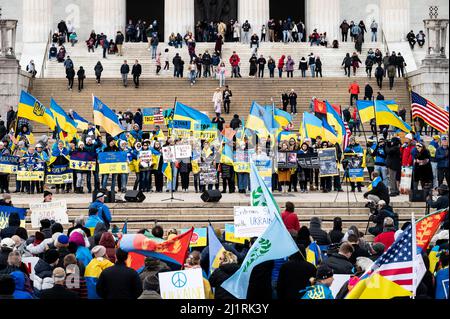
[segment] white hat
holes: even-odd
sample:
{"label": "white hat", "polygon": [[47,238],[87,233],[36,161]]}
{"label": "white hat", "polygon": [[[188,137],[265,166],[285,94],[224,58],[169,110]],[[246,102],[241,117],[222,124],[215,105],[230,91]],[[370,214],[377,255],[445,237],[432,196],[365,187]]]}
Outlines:
{"label": "white hat", "polygon": [[43,148],[43,145],[39,143],[36,145],[36,148]]}
{"label": "white hat", "polygon": [[0,243],[0,247],[3,248],[3,247],[8,248],[12,250],[15,248],[15,241],[13,239],[9,238],[3,238]]}
{"label": "white hat", "polygon": [[413,140],[413,135],[410,133],[409,133],[405,135],[405,138],[411,140]]}

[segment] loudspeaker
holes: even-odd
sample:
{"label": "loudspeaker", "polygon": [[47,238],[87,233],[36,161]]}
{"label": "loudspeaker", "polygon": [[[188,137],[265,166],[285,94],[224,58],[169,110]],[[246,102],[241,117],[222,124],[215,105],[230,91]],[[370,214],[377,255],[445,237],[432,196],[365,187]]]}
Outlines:
{"label": "loudspeaker", "polygon": [[201,199],[205,202],[219,202],[222,197],[222,195],[220,191],[218,190],[207,190],[201,195]]}
{"label": "loudspeaker", "polygon": [[135,190],[131,190],[126,192],[125,199],[128,202],[136,202],[140,203],[144,201],[146,198],[142,191]]}
{"label": "loudspeaker", "polygon": [[409,201],[412,202],[425,202],[426,200],[426,196],[428,192],[429,191],[421,190],[411,190],[409,194]]}

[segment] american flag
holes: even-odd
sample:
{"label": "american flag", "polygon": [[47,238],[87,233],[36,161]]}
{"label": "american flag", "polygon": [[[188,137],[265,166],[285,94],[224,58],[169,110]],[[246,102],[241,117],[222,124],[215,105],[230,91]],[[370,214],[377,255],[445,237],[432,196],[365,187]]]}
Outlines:
{"label": "american flag", "polygon": [[343,138],[343,150],[345,150],[349,144],[350,138],[352,136],[352,132],[350,130],[347,122],[345,121],[344,120],[344,124],[346,132]]}
{"label": "american flag", "polygon": [[428,100],[413,91],[411,94],[412,100],[412,105],[411,103],[412,111],[412,117],[414,118],[418,117],[423,119],[426,123],[439,131],[443,133],[448,131],[449,127],[449,112],[448,112],[432,103],[432,102]]}
{"label": "american flag", "polygon": [[401,286],[405,289],[414,293],[416,285],[415,282],[415,273],[414,268],[415,258],[414,254],[417,253],[415,234],[415,226],[409,225],[393,244],[375,261],[371,269],[360,278],[364,279],[376,273],[393,282]]}

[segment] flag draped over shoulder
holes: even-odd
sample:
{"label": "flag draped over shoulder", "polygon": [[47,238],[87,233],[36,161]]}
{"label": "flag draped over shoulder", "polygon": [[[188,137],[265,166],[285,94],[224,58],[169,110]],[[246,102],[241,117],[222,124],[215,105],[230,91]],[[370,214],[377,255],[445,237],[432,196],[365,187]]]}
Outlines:
{"label": "flag draped over shoulder", "polygon": [[209,274],[213,273],[215,269],[219,268],[219,259],[222,254],[225,250],[223,246],[217,237],[211,225],[209,225],[208,228],[208,238],[209,260]]}
{"label": "flag draped over shoulder", "polygon": [[255,164],[251,161],[251,170],[257,177],[258,184],[256,188],[262,191],[261,195],[267,204],[268,210],[271,216],[272,222],[260,237],[255,241],[243,262],[239,270],[223,283],[221,287],[237,298],[242,299],[246,299],[251,272],[256,266],[266,261],[284,258],[297,252],[299,249],[284,225],[279,212],[279,208],[272,195],[257,171]]}
{"label": "flag draped over shoulder", "polygon": [[146,256],[156,258],[173,263],[181,265],[185,262],[186,255],[189,248],[190,241],[194,230],[192,227],[190,230],[169,240],[159,243],[149,238],[143,234],[124,234],[119,243],[120,248],[125,251],[135,253]]}
{"label": "flag draped over shoulder", "polygon": [[19,117],[28,119],[32,121],[46,125],[53,130],[55,129],[55,121],[54,116],[51,110],[47,108],[32,95],[22,90],[18,106],[18,111],[17,116]]}
{"label": "flag draped over shoulder", "polygon": [[375,101],[376,121],[377,125],[390,125],[398,128],[407,133],[409,133],[412,129],[410,125],[405,122],[398,116],[392,111],[389,108],[384,101]]}
{"label": "flag draped over shoulder", "polygon": [[118,118],[114,112],[105,104],[101,100],[96,97],[93,97],[93,106],[94,120],[94,124],[100,126],[105,129],[105,131],[114,137],[125,131],[120,124]]}

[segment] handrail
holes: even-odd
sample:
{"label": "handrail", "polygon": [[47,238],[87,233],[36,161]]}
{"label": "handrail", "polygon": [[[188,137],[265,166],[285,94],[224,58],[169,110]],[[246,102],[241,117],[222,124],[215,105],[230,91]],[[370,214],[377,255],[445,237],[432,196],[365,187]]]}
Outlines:
{"label": "handrail", "polygon": [[47,41],[46,47],[44,52],[44,56],[42,65],[40,75],[39,77],[42,78],[44,77],[44,72],[46,68],[46,64],[48,59],[49,46],[51,42],[52,36],[52,32],[50,29],[49,34]]}
{"label": "handrail", "polygon": [[382,43],[384,47],[384,52],[390,52],[387,40],[383,29],[381,29],[381,35]]}

